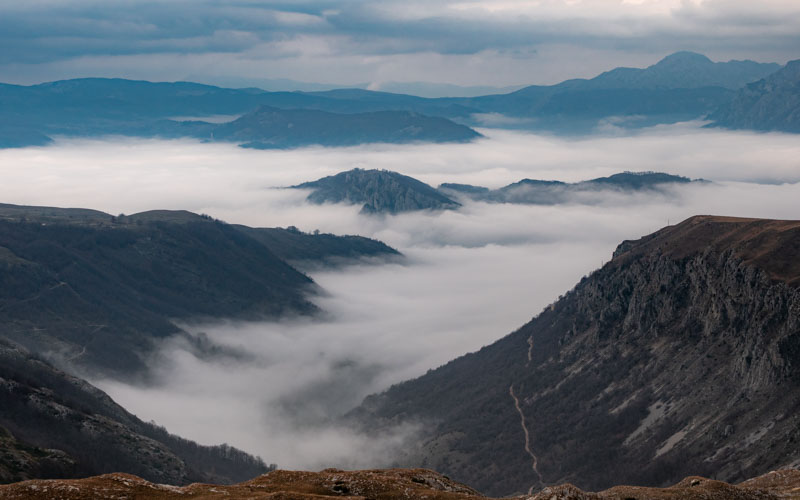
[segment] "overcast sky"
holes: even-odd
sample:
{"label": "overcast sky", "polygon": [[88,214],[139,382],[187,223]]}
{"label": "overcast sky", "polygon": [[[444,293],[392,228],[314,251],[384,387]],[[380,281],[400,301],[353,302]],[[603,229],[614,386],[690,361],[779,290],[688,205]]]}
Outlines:
{"label": "overcast sky", "polygon": [[111,76],[166,81],[183,79],[234,84],[284,78],[301,81],[346,84],[371,84],[374,89],[389,81],[445,83],[500,86],[556,82],[567,78],[591,76],[616,66],[646,67],[667,54],[683,49],[704,53],[714,60],[745,59],[781,63],[800,57],[800,3],[796,0],[522,0],[473,1],[463,0],[387,0],[383,1],[339,0],[264,1],[260,0],[29,0],[0,2],[0,82],[27,84],[72,77]]}

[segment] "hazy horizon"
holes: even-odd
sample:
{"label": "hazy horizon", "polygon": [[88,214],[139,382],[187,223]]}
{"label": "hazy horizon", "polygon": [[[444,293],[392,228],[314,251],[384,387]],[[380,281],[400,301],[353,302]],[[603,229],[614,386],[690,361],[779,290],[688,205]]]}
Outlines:
{"label": "hazy horizon", "polygon": [[736,0],[551,0],[545,2],[522,0],[478,2],[457,0],[426,2],[381,2],[313,0],[298,2],[211,0],[162,2],[74,0],[68,2],[35,1],[0,5],[0,82],[25,84],[88,76],[170,81],[226,82],[233,86],[251,86],[252,82],[290,81],[341,86],[364,85],[375,90],[393,82],[421,82],[469,87],[503,87],[554,83],[571,78],[587,78],[616,67],[644,67],[682,49],[702,53],[716,61],[744,59],[783,64],[796,57],[800,41],[800,5],[790,0],[771,0],[755,3]]}

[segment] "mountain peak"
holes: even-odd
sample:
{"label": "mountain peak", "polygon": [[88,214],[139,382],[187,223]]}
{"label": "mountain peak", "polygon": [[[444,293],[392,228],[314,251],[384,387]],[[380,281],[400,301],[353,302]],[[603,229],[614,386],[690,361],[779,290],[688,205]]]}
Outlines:
{"label": "mountain peak", "polygon": [[676,65],[702,65],[713,64],[713,62],[705,55],[689,51],[680,51],[669,55],[660,60],[655,66]]}

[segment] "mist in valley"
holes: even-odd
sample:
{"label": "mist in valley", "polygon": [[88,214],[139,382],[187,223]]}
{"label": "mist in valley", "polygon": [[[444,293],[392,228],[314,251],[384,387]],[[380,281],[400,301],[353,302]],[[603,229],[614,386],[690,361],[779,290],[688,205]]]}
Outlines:
{"label": "mist in valley", "polygon": [[[395,247],[407,257],[399,263],[357,263],[341,269],[308,271],[326,293],[312,298],[326,313],[323,317],[255,323],[229,321],[182,325],[193,336],[219,348],[199,353],[195,343],[179,337],[166,340],[151,362],[155,383],[144,387],[117,380],[92,380],[121,404],[144,420],[152,420],[183,436],[207,444],[226,442],[286,468],[369,467],[392,464],[392,450],[419,429],[408,424],[378,439],[369,439],[335,422],[367,396],[490,343],[521,326],[587,274],[609,260],[616,245],[697,214],[796,219],[800,187],[800,147],[794,135],[707,130],[693,123],[651,128],[632,135],[609,129],[602,135],[571,139],[489,129],[480,131],[487,137],[471,144],[310,148],[287,151],[253,151],[222,144],[149,140],[63,140],[50,147],[0,151],[0,200],[6,203],[92,208],[115,214],[157,209],[185,209],[235,223],[264,227],[293,225],[303,230],[370,236]],[[579,181],[626,171],[659,171],[713,181],[671,187],[662,192],[609,193],[558,205],[512,205],[466,201],[458,211],[420,212],[391,216],[364,216],[356,206],[307,204],[305,191],[281,188],[356,167],[394,170],[429,183],[458,182],[497,188],[523,178]]]}

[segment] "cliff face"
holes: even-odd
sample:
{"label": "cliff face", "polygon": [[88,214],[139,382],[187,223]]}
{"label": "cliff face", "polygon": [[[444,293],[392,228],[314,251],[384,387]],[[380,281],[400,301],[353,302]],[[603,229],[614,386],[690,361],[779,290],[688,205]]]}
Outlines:
{"label": "cliff face", "polygon": [[634,242],[625,242],[607,265],[592,274],[529,323],[494,344],[369,399],[353,415],[371,428],[409,419],[428,423],[427,431],[402,461],[434,468],[485,492],[498,495],[540,489],[546,485],[570,481],[582,488],[601,489],[619,483],[656,486],[673,483],[692,473],[734,482],[800,460],[800,299],[798,263],[800,222],[697,217]]}

